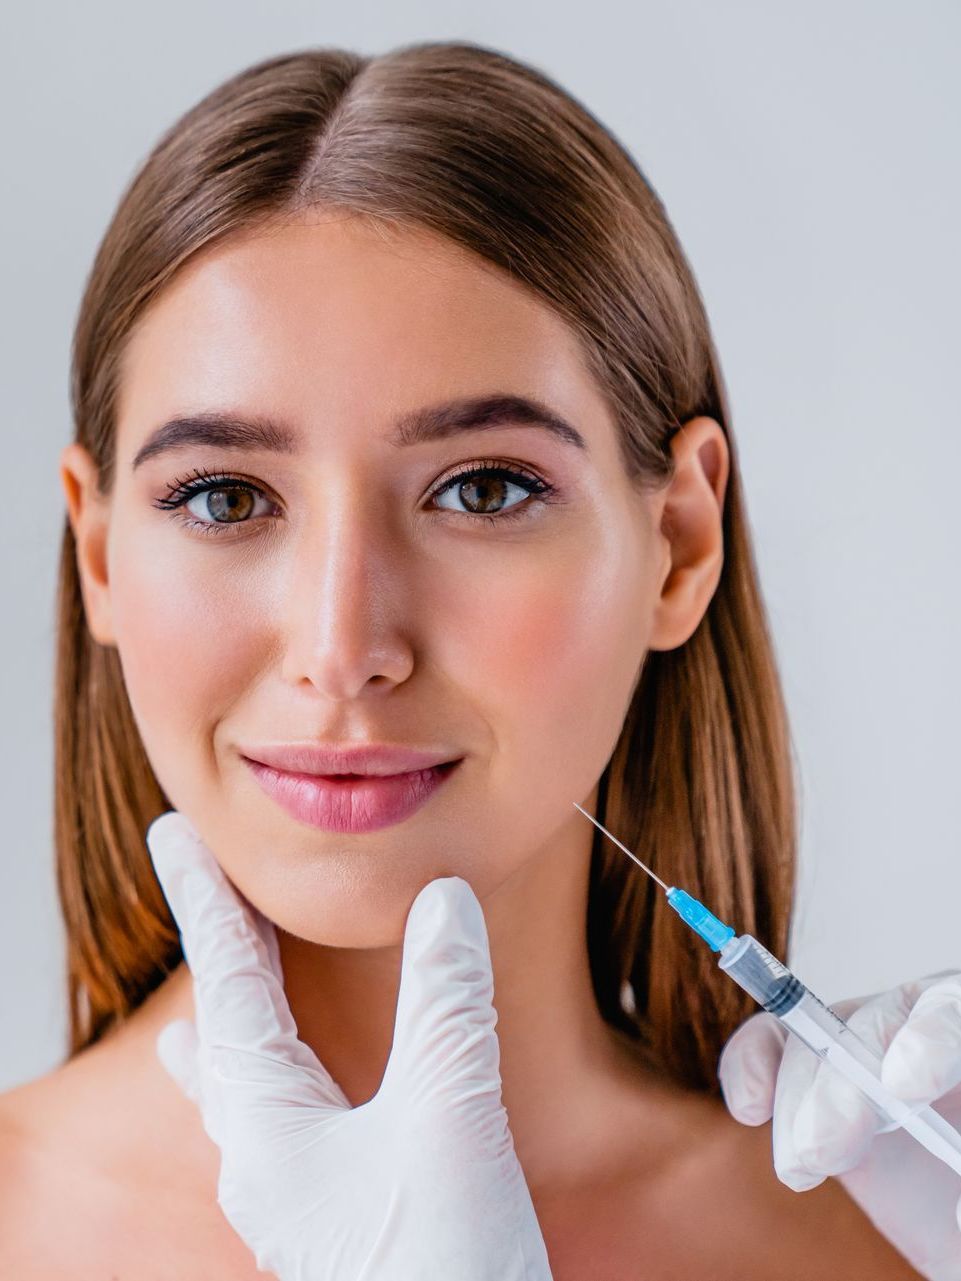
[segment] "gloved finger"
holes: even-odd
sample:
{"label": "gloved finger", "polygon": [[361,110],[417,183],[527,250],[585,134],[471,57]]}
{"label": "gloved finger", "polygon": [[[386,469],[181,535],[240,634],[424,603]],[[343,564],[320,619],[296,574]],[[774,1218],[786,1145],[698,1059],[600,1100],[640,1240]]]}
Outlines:
{"label": "gloved finger", "polygon": [[240,895],[265,946],[270,964],[279,984],[283,986],[284,980],[283,969],[276,932],[275,924],[241,894]]}
{"label": "gloved finger", "polygon": [[[861,1162],[885,1122],[876,1109],[853,1083],[828,1061],[822,1061],[810,1089],[798,1109],[794,1129],[795,1149],[802,1164],[815,1173],[835,1175],[849,1171]],[[843,1020],[851,1031],[881,1058],[894,1034],[907,1016],[909,997],[902,987],[861,999],[860,1005],[848,1000],[831,1007]]]}
{"label": "gloved finger", "polygon": [[345,1097],[309,1047],[300,1041],[282,984],[275,971],[269,950],[246,906],[246,901],[231,883],[186,816],[172,809],[154,819],[145,836],[156,872],[181,934],[183,949],[193,979],[197,1034],[201,1042],[218,1055],[223,1077],[242,1076],[245,1055],[305,1070],[326,1101],[342,1104]]}
{"label": "gloved finger", "polygon": [[738,1027],[723,1047],[718,1065],[718,1075],[725,1103],[734,1118],[744,1124],[755,1126],[765,1123],[772,1117],[777,1076],[788,1031],[773,1014],[763,1011],[753,1015]]}
{"label": "gloved finger", "polygon": [[[797,1153],[802,1163],[814,1173],[837,1175],[854,1169],[863,1159],[885,1122],[876,1109],[853,1083],[843,1076],[831,1062],[822,1061],[808,1093],[800,1105],[795,1119],[794,1138]],[[934,977],[912,981],[876,995],[839,1002],[831,1008],[846,1022],[850,1030],[882,1060],[897,1033],[905,1023],[920,993],[936,981]]]}
{"label": "gloved finger", "polygon": [[389,1088],[402,1088],[410,1098],[444,1095],[456,1101],[500,1088],[499,1045],[494,1030],[497,1016],[492,1003],[493,983],[487,932],[482,908],[470,884],[459,876],[436,878],[421,889],[410,908],[406,923],[393,1046],[383,1082]]}
{"label": "gloved finger", "polygon": [[198,1051],[198,1040],[193,1020],[181,1018],[166,1024],[156,1038],[156,1052],[162,1065],[184,1094],[198,1107],[202,1104],[199,1076]]}
{"label": "gloved finger", "polygon": [[176,811],[168,811],[152,822],[145,837],[159,880],[181,933],[183,948],[193,979],[199,1034],[209,1042],[280,1051],[288,1039],[296,1040],[296,1029],[282,990],[277,983],[265,945],[242,906],[238,894],[186,816]]}
{"label": "gloved finger", "polygon": [[824,1181],[824,1174],[809,1169],[798,1152],[794,1134],[794,1125],[798,1107],[809,1089],[821,1063],[817,1055],[797,1036],[787,1035],[775,1089],[772,1131],[772,1148],[775,1172],[780,1180],[795,1191],[804,1191],[815,1187]]}
{"label": "gloved finger", "polygon": [[224,1138],[222,1099],[214,1092],[204,1090],[203,1048],[198,1037],[195,1024],[192,1020],[181,1018],[164,1025],[156,1039],[156,1051],[161,1064],[185,1094],[199,1108],[205,1131],[213,1141],[222,1147]]}
{"label": "gloved finger", "polygon": [[931,1102],[941,1098],[961,1082],[961,972],[947,971],[935,976],[919,994],[905,1021],[891,1039],[882,1064],[882,1084],[908,1103]]}

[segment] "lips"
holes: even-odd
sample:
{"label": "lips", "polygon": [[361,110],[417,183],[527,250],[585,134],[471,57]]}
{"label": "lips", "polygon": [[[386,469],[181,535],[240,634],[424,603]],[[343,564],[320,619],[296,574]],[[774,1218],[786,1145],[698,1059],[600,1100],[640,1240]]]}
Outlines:
{"label": "lips", "polygon": [[297,742],[240,745],[241,754],[249,760],[290,773],[331,778],[350,776],[390,776],[426,770],[451,762],[459,756],[456,751],[432,750],[382,743],[356,744],[352,743],[333,744]]}
{"label": "lips", "polygon": [[245,757],[263,791],[291,816],[303,823],[332,832],[368,832],[399,823],[419,810],[460,765],[460,760],[429,768],[389,775],[346,778],[287,772]]}

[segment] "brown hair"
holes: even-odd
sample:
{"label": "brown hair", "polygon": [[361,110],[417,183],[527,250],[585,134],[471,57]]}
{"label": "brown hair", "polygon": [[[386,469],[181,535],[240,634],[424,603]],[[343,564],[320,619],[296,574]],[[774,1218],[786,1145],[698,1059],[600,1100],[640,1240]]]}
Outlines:
{"label": "brown hair", "polygon": [[[728,436],[731,461],[723,517],[725,555],[719,584],[695,633],[676,650],[648,653],[617,746],[601,778],[597,817],[659,874],[704,900],[716,913],[781,955],[786,951],[795,867],[794,782],[787,722],[752,551],[723,383],[700,293],[661,202],[624,148],[581,104],[541,71],[472,42],[424,42],[370,57],[338,49],[310,49],[264,60],[216,87],[163,135],[123,195],[96,255],[79,309],[72,355],[71,394],[76,436],[98,465],[101,494],[112,489],[118,366],[130,329],[191,255],[236,231],[275,222],[320,204],[350,211],[378,226],[420,226],[441,234],[524,284],[572,326],[618,426],[624,465],[638,486],[658,486],[672,476],[671,435],[694,415],[713,416]],[[66,926],[71,1058],[131,1012],[181,960],[179,937],[146,851],[145,830],[170,804],[152,772],[132,714],[116,648],[95,643],[86,625],[72,529],[66,520],[61,547],[55,722],[55,831],[58,889]],[[630,1036],[663,1074],[688,1087],[716,1093],[719,1050],[754,1004],[716,968],[716,956],[679,921],[651,880],[595,829],[586,927],[595,993],[604,1019]]]}

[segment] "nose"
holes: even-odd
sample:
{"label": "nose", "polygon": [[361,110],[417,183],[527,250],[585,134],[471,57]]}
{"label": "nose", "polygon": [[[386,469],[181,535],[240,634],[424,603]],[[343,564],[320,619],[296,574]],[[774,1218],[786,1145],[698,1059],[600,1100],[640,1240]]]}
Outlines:
{"label": "nose", "polygon": [[283,655],[282,674],[285,681],[294,685],[308,682],[333,702],[356,698],[367,686],[388,690],[408,677],[414,664],[410,630],[415,607],[410,586],[411,568],[405,542],[384,512],[373,509],[368,488],[365,508],[362,495],[343,486],[339,496],[317,506],[324,511],[298,534],[280,608],[278,624]]}

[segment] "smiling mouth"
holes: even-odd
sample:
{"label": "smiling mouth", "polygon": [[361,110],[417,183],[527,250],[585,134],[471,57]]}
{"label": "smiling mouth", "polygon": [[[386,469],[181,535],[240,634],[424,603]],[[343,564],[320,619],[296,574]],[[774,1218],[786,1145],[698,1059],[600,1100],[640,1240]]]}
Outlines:
{"label": "smiling mouth", "polygon": [[424,769],[388,775],[364,774],[319,775],[288,772],[245,758],[263,790],[293,817],[304,823],[330,831],[364,833],[391,826],[409,817],[424,804],[462,762],[463,757]]}

